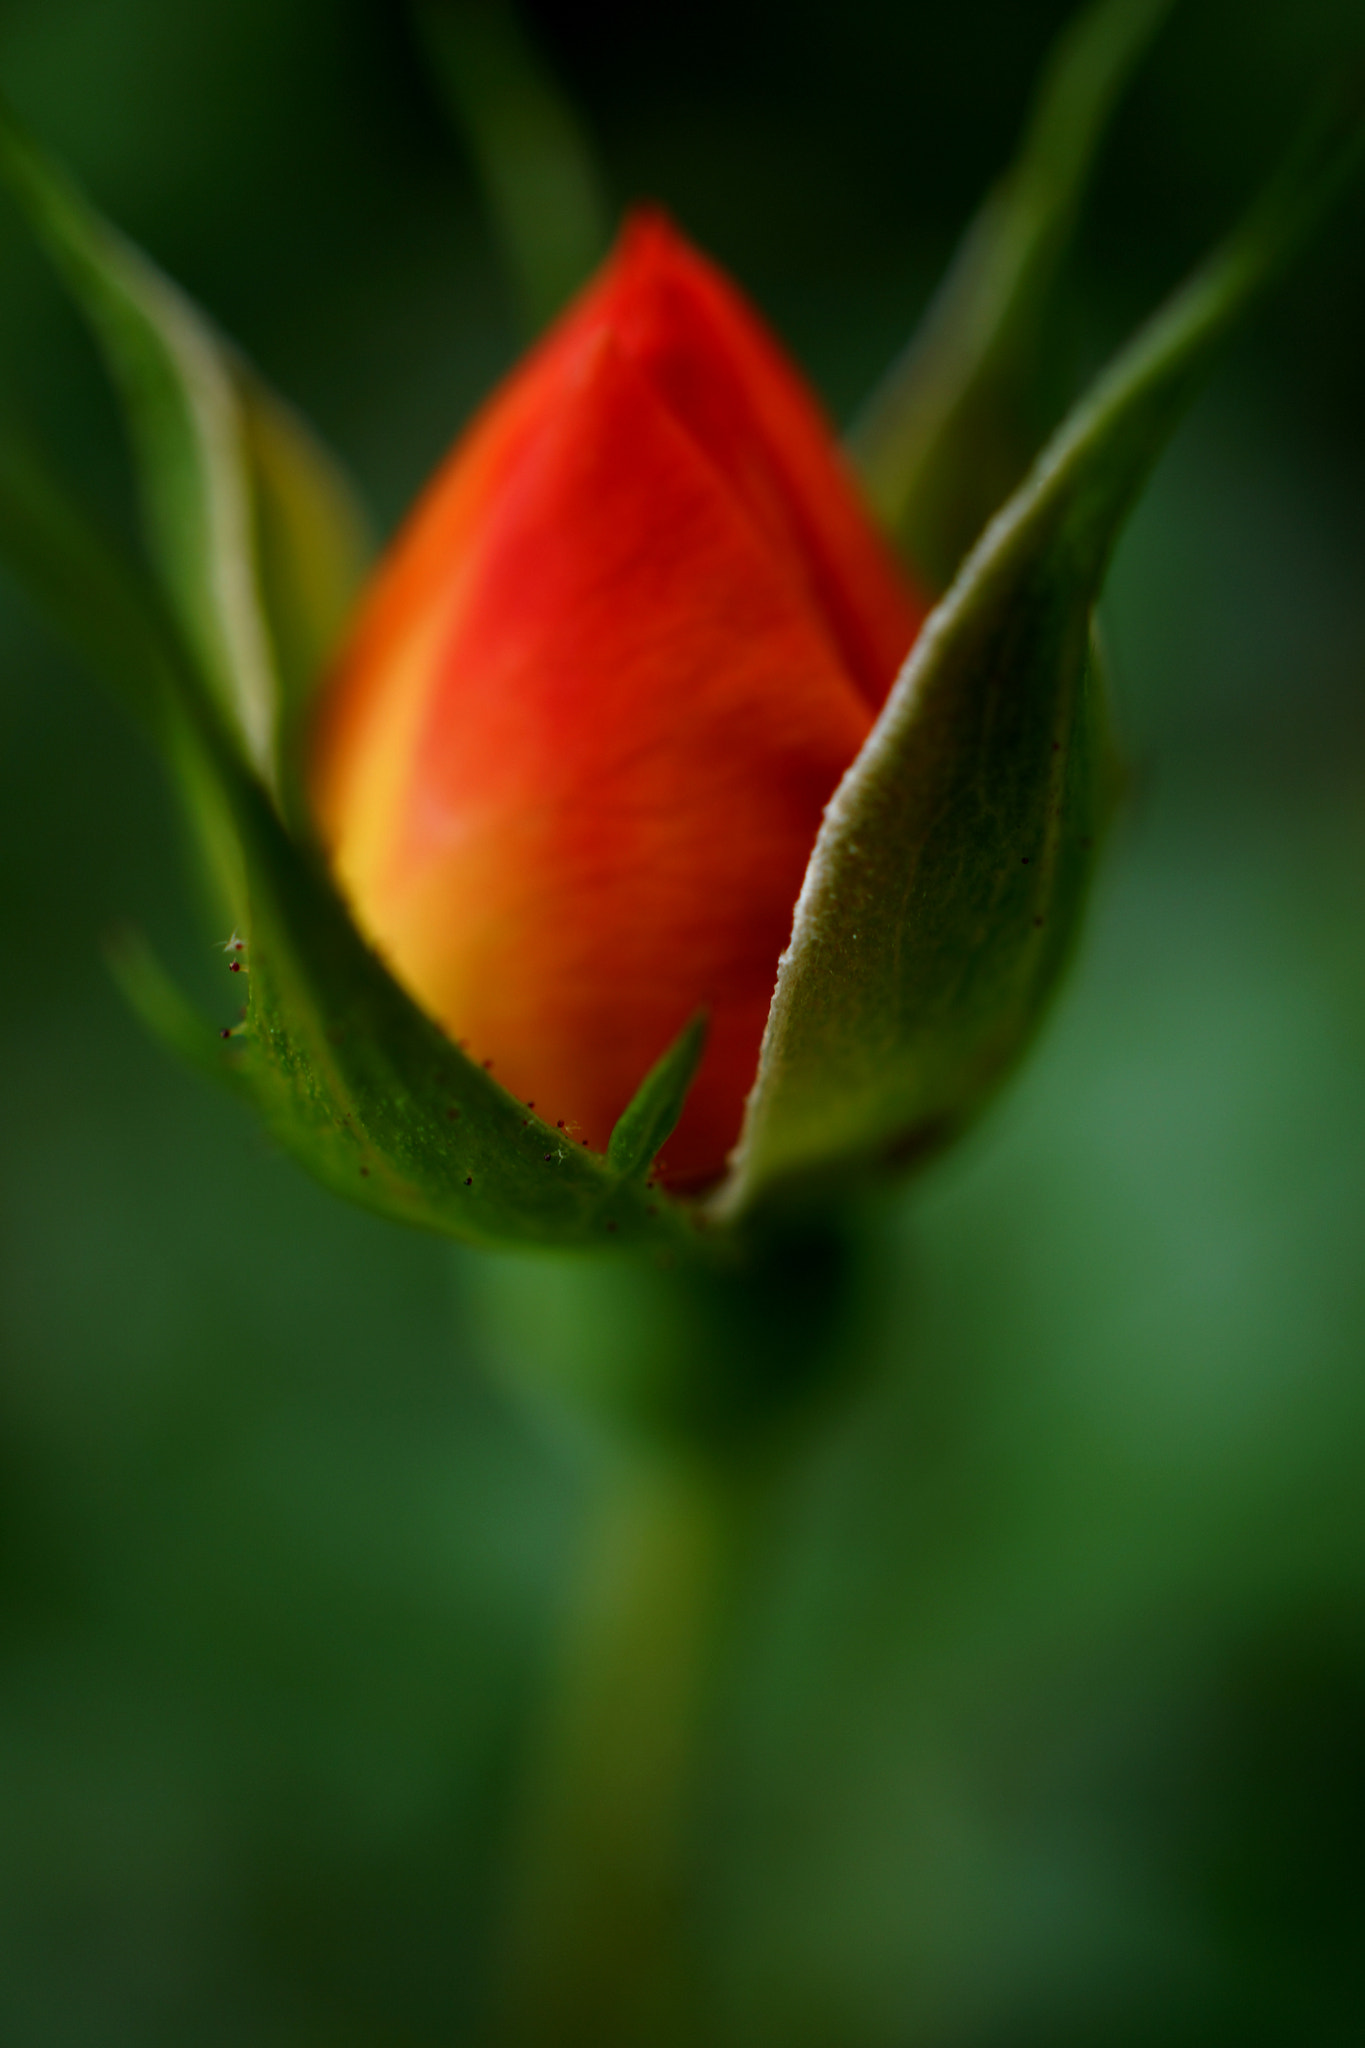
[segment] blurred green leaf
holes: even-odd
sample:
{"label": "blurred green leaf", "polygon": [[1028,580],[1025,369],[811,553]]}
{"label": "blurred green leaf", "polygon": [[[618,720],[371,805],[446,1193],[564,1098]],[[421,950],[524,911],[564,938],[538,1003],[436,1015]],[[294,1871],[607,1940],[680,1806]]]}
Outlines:
{"label": "blurred green leaf", "polygon": [[605,254],[610,236],[610,211],[591,142],[573,106],[548,69],[509,0],[418,0],[414,14],[444,99],[472,154],[501,247],[530,330],[535,332],[555,314]]}
{"label": "blurred green leaf", "polygon": [[690,1021],[642,1081],[634,1097],[611,1132],[607,1158],[614,1171],[626,1178],[640,1175],[648,1169],[677,1124],[704,1051],[707,1034],[707,1017],[701,1012]]}
{"label": "blurred green leaf", "polygon": [[797,908],[792,942],[783,960],[734,1175],[720,1202],[727,1212],[813,1167],[922,1156],[972,1117],[1023,1049],[1057,976],[1075,930],[1102,805],[1104,754],[1089,621],[1114,543],[1143,482],[1222,343],[1287,262],[1363,155],[1365,132],[1353,111],[1322,120],[1240,228],[1132,342],[1063,425],[1023,487],[988,530],[925,629],[870,739],[828,809]]}
{"label": "blurred green leaf", "polygon": [[175,285],[91,207],[66,174],[0,114],[0,172],[89,320],[119,387],[132,437],[151,553],[179,627],[211,694],[229,714],[255,771],[278,790],[282,723],[308,690],[343,622],[365,567],[364,524],[337,466]]}
{"label": "blurred green leaf", "polygon": [[1103,135],[1124,85],[1169,10],[1173,0],[1100,0],[1069,24],[1052,53],[1037,94],[1018,159],[987,196],[919,329],[851,429],[848,447],[871,501],[921,575],[943,590],[989,518],[1016,486],[1036,449],[1027,427],[1045,301],[1073,232]]}

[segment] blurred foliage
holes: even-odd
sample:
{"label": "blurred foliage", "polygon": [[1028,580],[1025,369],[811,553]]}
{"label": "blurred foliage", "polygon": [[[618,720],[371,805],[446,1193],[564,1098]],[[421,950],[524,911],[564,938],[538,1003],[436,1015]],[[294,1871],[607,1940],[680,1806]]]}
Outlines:
{"label": "blurred foliage", "polygon": [[[709,1745],[695,1904],[722,2040],[775,2048],[1094,2048],[1360,2039],[1365,1693],[1365,1258],[1365,582],[1365,239],[1358,201],[1222,377],[1161,470],[1117,562],[1107,620],[1136,780],[1078,973],[1039,1055],[979,1137],[886,1223],[896,1278],[875,1339],[880,1377],[782,1494],[748,1590]],[[488,1265],[346,1211],[268,1153],[248,1119],[166,1063],[127,1014],[99,959],[109,923],[133,912],[181,979],[231,1015],[223,957],[205,948],[167,795],[141,746],[0,585],[0,928],[6,965],[0,1159],[0,2037],[21,2047],[429,2048],[472,2039],[510,1788],[585,1492],[580,1466],[496,1391],[493,1296],[556,1308],[557,1268]],[[389,524],[516,345],[516,309],[495,267],[475,187],[401,14],[368,0],[4,0],[0,77],[22,114],[343,450]],[[1035,67],[1066,8],[1038,0],[780,9],[762,0],[585,12],[547,0],[533,11],[555,74],[598,139],[614,197],[657,196],[757,294],[844,417],[898,348],[972,206],[1010,153]],[[1184,0],[1116,124],[1052,340],[1056,403],[1234,213],[1322,81],[1359,56],[1359,0],[1303,0],[1290,10]],[[0,218],[0,417],[33,421],[94,504],[131,521],[114,415],[84,341],[7,216]]]}
{"label": "blurred foliage", "polygon": [[509,0],[416,0],[414,16],[431,57],[434,75],[480,179],[531,334],[555,314],[606,253],[609,243],[608,210],[593,146]]}
{"label": "blurred foliage", "polygon": [[847,443],[870,500],[931,589],[944,590],[989,519],[999,510],[1037,453],[1034,393],[1041,380],[1040,355],[1051,286],[1068,249],[1115,106],[1170,10],[1171,0],[1101,0],[1074,15],[1043,66],[1014,161],[990,188],[970,222],[924,318],[852,423]]}

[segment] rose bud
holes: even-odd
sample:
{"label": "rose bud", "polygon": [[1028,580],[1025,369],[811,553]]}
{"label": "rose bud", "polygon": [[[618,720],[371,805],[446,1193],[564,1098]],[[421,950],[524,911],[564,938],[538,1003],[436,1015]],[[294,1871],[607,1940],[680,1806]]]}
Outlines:
{"label": "rose bud", "polygon": [[921,625],[926,608],[872,525],[810,389],[742,296],[659,215],[637,215],[602,273],[482,410],[430,484],[378,573],[323,697],[311,767],[312,800],[335,871],[363,930],[420,1005],[514,1093],[600,1151],[646,1072],[698,1009],[709,1015],[708,1049],[667,1152],[666,1180],[682,1188],[716,1179],[738,1135],[782,954],[824,806],[862,746]]}
{"label": "rose bud", "polygon": [[[329,1186],[388,1216],[474,1241],[743,1260],[780,1220],[928,1160],[976,1119],[1030,1043],[1074,943],[1114,782],[1094,609],[1117,537],[1157,455],[1221,349],[1342,191],[1363,153],[1356,111],[1346,104],[1310,132],[1256,207],[1081,397],[963,559],[930,619],[869,522],[803,382],[734,290],[655,216],[638,220],[603,275],[474,422],[370,586],[340,660],[325,673],[358,580],[361,518],[334,460],[206,319],[0,110],[0,173],[89,321],[123,397],[146,519],[147,564],[127,563],[31,450],[0,449],[0,550],[165,751],[225,903],[242,1014],[212,1031],[143,948],[122,948],[116,968],[139,1014],[176,1049],[253,1101],[275,1136]],[[1018,234],[1054,235],[1070,202],[1048,173],[1041,208],[986,204],[945,294],[888,380],[859,443],[861,467],[906,531],[935,531],[942,564],[992,505],[991,418],[1018,362],[1018,301],[998,281],[1032,276]],[[947,519],[937,489],[948,474],[972,483]],[[661,1195],[654,1162],[675,1191],[712,1187],[700,1204]]]}

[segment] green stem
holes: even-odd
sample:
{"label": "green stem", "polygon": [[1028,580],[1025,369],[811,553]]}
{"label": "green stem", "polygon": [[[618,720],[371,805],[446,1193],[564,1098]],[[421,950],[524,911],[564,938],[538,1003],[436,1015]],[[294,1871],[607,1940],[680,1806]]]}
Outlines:
{"label": "green stem", "polygon": [[699,1739],[744,1521],[742,1490],[719,1464],[698,1458],[635,1457],[613,1471],[592,1511],[564,1624],[561,1656],[532,1769],[506,1955],[500,2039],[515,2048],[642,2048],[700,2039],[689,2009],[697,1981],[686,1939],[686,1879]]}
{"label": "green stem", "polygon": [[672,1269],[585,1262],[490,1262],[470,1271],[483,1297],[490,1360],[563,1435],[596,1443],[595,1491],[564,1611],[561,1640],[542,1705],[539,1743],[527,1773],[495,2012],[494,2039],[500,2048],[687,2048],[711,2038],[700,2000],[701,1971],[690,1946],[689,1885],[713,1681],[772,1490],[867,1351],[867,1232],[859,1237],[816,1223],[769,1240],[742,1270]]}

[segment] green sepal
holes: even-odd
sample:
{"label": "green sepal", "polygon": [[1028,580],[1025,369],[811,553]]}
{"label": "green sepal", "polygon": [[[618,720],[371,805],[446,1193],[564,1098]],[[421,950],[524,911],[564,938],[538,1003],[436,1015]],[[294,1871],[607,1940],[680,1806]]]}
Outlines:
{"label": "green sepal", "polygon": [[607,1156],[611,1170],[625,1179],[645,1174],[676,1127],[705,1049],[708,1026],[707,1014],[701,1011],[691,1019],[645,1077],[611,1132]]}
{"label": "green sepal", "polygon": [[1099,0],[1065,27],[1044,70],[1017,159],[983,202],[915,336],[870,399],[848,435],[847,447],[869,499],[921,577],[939,592],[947,587],[969,548],[1023,475],[1038,444],[1029,426],[1045,308],[1052,283],[1074,232],[1101,141],[1123,87],[1169,10],[1173,0]]}
{"label": "green sepal", "polygon": [[337,463],[174,283],[92,208],[69,177],[0,109],[0,173],[90,324],[121,394],[135,455],[149,549],[170,608],[202,682],[229,720],[251,765],[277,793],[283,784],[282,752],[298,707],[311,691],[363,579],[369,555],[365,521]]}
{"label": "green sepal", "polygon": [[925,628],[869,740],[828,808],[796,909],[792,941],[784,956],[734,1170],[716,1205],[726,1216],[796,1181],[925,1157],[969,1122],[1022,1052],[1075,933],[1108,778],[1090,618],[1116,538],[1147,474],[1226,337],[1283,267],[1361,157],[1365,136],[1355,114],[1323,122],[1236,233],[1127,347],[1059,431],[1025,484],[991,526]]}
{"label": "green sepal", "polygon": [[554,78],[510,0],[415,0],[414,15],[441,95],[472,156],[503,258],[514,284],[527,328],[533,333],[553,317],[605,255],[610,237],[610,213],[592,143],[573,105]]}
{"label": "green sepal", "polygon": [[359,935],[325,873],[286,833],[259,789],[241,775],[232,796],[245,848],[250,902],[247,1027],[231,1046],[268,1125],[282,1143],[333,1189],[395,1218],[489,1245],[651,1245],[674,1253],[699,1241],[683,1210],[658,1193],[619,1179],[607,1162],[562,1128],[550,1126],[472,1061],[414,1004]]}
{"label": "green sepal", "polygon": [[125,936],[112,948],[111,965],[134,1010],[179,1056],[250,1097],[280,1143],[327,1185],[384,1214],[484,1244],[650,1247],[675,1256],[704,1242],[687,1213],[659,1191],[624,1182],[606,1159],[542,1120],[472,1062],[415,1006],[360,936],[314,852],[290,836],[265,790],[243,763],[213,703],[197,689],[191,663],[134,566],[122,562],[31,453],[0,462],[0,542],[31,594],[65,626],[78,622],[77,641],[162,743],[198,830],[213,850],[245,942],[223,962],[239,966],[229,986],[248,1017],[227,1039],[188,1003],[142,944]]}
{"label": "green sepal", "polygon": [[[220,689],[195,592],[272,588],[260,578],[260,553],[242,559],[243,528],[207,515],[227,462],[242,464],[233,487],[253,518],[245,539],[266,539],[277,603],[305,630],[327,610],[330,569],[307,545],[308,506],[327,524],[329,487],[304,434],[183,297],[98,219],[39,155],[0,124],[0,164],[20,183],[44,238],[61,244],[64,274],[103,324],[127,408],[145,501],[165,517],[176,503],[188,509],[174,574],[163,555],[157,584],[118,551],[71,501],[38,453],[11,441],[0,448],[0,544],[31,594],[103,674],[163,750],[244,939],[231,988],[247,1019],[227,1037],[195,1013],[145,951],[123,945],[113,965],[136,1011],[186,1059],[226,1078],[254,1101],[277,1140],[327,1185],[386,1215],[488,1245],[642,1246],[672,1257],[703,1244],[694,1218],[660,1192],[628,1179],[564,1130],[549,1126],[464,1055],[412,1001],[359,934],[309,838],[291,836],[266,776],[242,739],[243,688]],[[202,432],[202,393],[176,381],[184,335],[218,399],[229,388],[240,433],[229,445]],[[233,642],[224,635],[213,658],[228,660]]]}

